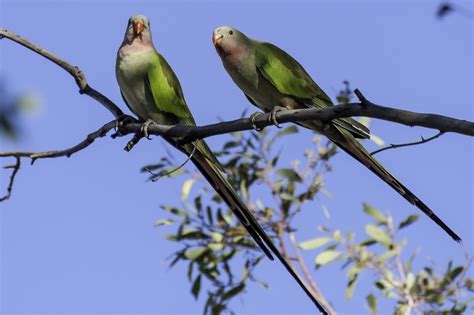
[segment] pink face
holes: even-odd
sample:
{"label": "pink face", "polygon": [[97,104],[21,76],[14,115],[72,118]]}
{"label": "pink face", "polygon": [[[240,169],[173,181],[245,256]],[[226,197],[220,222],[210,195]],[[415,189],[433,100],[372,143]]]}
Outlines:
{"label": "pink face", "polygon": [[226,26],[221,26],[223,27],[216,28],[213,33],[212,40],[214,46],[219,55],[224,56],[233,55],[237,55],[243,50],[239,42],[240,33],[236,30],[230,27]]}

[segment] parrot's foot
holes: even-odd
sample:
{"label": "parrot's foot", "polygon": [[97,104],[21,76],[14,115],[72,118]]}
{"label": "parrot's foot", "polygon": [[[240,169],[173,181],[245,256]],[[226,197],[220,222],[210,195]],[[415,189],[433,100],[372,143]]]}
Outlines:
{"label": "parrot's foot", "polygon": [[270,117],[269,118],[270,122],[271,122],[278,128],[282,128],[276,118],[276,114],[280,111],[283,111],[287,109],[285,108],[280,106],[277,106],[273,107],[270,113]]}
{"label": "parrot's foot", "polygon": [[141,132],[145,138],[147,138],[149,140],[151,139],[149,135],[148,131],[150,124],[154,123],[154,121],[150,119],[149,119],[143,123],[141,127]]}
{"label": "parrot's foot", "polygon": [[249,119],[250,119],[250,121],[251,125],[254,130],[259,131],[263,130],[263,128],[261,128],[257,127],[255,123],[255,119],[256,119],[260,116],[264,115],[264,113],[260,112],[255,112],[253,113],[252,113]]}

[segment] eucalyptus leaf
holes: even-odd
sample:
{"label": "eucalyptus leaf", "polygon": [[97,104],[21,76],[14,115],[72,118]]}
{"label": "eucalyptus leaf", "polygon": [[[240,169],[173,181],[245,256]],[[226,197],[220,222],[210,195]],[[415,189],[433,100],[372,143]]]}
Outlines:
{"label": "eucalyptus leaf", "polygon": [[304,241],[299,244],[299,247],[305,250],[309,250],[318,248],[327,244],[332,240],[330,237],[320,237],[305,241]]}
{"label": "eucalyptus leaf", "polygon": [[190,260],[195,260],[200,257],[203,253],[205,253],[207,249],[204,247],[200,247],[198,248],[191,248],[187,249],[184,253],[184,257],[185,257]]}
{"label": "eucalyptus leaf", "polygon": [[373,207],[365,203],[363,205],[363,211],[367,214],[375,218],[380,222],[386,222],[387,219],[386,218],[382,213]]}
{"label": "eucalyptus leaf", "polygon": [[411,224],[418,220],[419,216],[417,215],[411,215],[406,218],[408,219],[406,219],[399,224],[398,229],[402,229],[402,228],[406,227]]}
{"label": "eucalyptus leaf", "polygon": [[191,291],[195,299],[197,299],[198,298],[201,286],[201,275],[198,275],[193,283]]}
{"label": "eucalyptus leaf", "polygon": [[377,302],[376,298],[373,294],[369,294],[366,298],[370,310],[372,315],[374,315],[378,313],[377,308]]}
{"label": "eucalyptus leaf", "polygon": [[392,243],[392,241],[389,236],[384,230],[377,226],[369,224],[367,224],[365,228],[366,232],[371,238],[385,246],[389,248]]}
{"label": "eucalyptus leaf", "polygon": [[326,250],[317,255],[315,262],[318,265],[324,265],[329,263],[337,259],[342,253],[338,251],[332,250]]}

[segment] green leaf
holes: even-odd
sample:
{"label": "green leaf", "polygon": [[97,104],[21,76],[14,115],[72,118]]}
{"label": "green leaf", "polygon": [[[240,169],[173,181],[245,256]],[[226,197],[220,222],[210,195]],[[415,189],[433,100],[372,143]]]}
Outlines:
{"label": "green leaf", "polygon": [[228,150],[226,149],[234,148],[240,146],[240,142],[238,141],[232,141],[225,143],[223,147],[223,150]]}
{"label": "green leaf", "polygon": [[207,249],[204,247],[199,247],[199,248],[192,249],[194,248],[189,248],[184,252],[184,256],[188,259],[191,260],[195,260],[201,256]]}
{"label": "green leaf", "polygon": [[360,267],[356,264],[355,264],[348,270],[347,275],[349,279],[349,280],[353,280],[354,278],[358,276],[359,272],[361,271],[361,267]]}
{"label": "green leaf", "polygon": [[231,289],[225,293],[224,293],[222,297],[222,301],[228,300],[229,299],[243,291],[245,288],[245,283],[242,283],[238,285]]}
{"label": "green leaf", "polygon": [[200,291],[201,285],[201,275],[198,275],[195,280],[192,286],[191,292],[195,299],[197,299]]}
{"label": "green leaf", "polygon": [[187,212],[179,209],[175,207],[169,206],[162,206],[162,209],[176,215],[185,216],[187,216]]}
{"label": "green leaf", "polygon": [[188,199],[191,188],[195,181],[193,180],[195,179],[187,179],[184,183],[182,187],[181,198],[182,201],[184,201]]}
{"label": "green leaf", "polygon": [[415,278],[414,274],[410,272],[410,273],[407,274],[406,279],[406,287],[409,291],[410,290],[415,282]]}
{"label": "green leaf", "polygon": [[223,234],[216,232],[212,232],[211,237],[212,241],[217,243],[222,242],[222,241],[224,238]]}
{"label": "green leaf", "polygon": [[299,244],[299,247],[305,250],[309,250],[318,248],[325,245],[331,241],[332,239],[329,237],[318,237],[320,238],[315,238],[310,240],[304,241]]}
{"label": "green leaf", "polygon": [[222,250],[224,248],[225,244],[221,243],[209,243],[208,246],[212,251],[216,252]]}
{"label": "green leaf", "polygon": [[378,257],[378,260],[382,261],[390,258],[395,256],[397,253],[397,251],[395,250],[389,250],[382,254]]}
{"label": "green leaf", "polygon": [[240,191],[242,195],[242,198],[245,200],[247,200],[248,196],[248,193],[246,180],[242,179],[240,183]]}
{"label": "green leaf", "polygon": [[207,218],[210,224],[213,225],[214,221],[213,223],[214,219],[213,221],[213,216],[211,207],[207,206],[206,209],[207,214]]}
{"label": "green leaf", "polygon": [[408,219],[406,219],[399,224],[398,229],[401,229],[409,225],[418,220],[419,216],[417,215],[411,215],[406,218]]}
{"label": "green leaf", "polygon": [[377,302],[376,298],[373,294],[369,294],[366,298],[370,310],[373,315],[378,313],[377,310]]}
{"label": "green leaf", "polygon": [[297,126],[293,125],[290,126],[285,128],[281,130],[277,133],[278,138],[279,137],[292,134],[298,133],[298,129]]}
{"label": "green leaf", "polygon": [[372,238],[383,245],[389,248],[392,243],[392,241],[389,236],[384,230],[379,227],[375,226],[376,225],[367,224],[365,228],[367,234]]}
{"label": "green leaf", "polygon": [[279,175],[285,178],[289,181],[298,182],[302,182],[302,179],[299,174],[292,169],[282,168],[284,169],[279,169],[277,172]]}
{"label": "green leaf", "polygon": [[157,220],[154,225],[156,227],[167,225],[171,224],[175,222],[175,220],[171,219],[159,219],[161,220]]}
{"label": "green leaf", "polygon": [[354,290],[355,290],[356,285],[358,277],[358,274],[355,274],[353,278],[349,280],[346,290],[345,295],[347,300],[349,300],[352,298]]}
{"label": "green leaf", "polygon": [[464,267],[462,266],[457,266],[459,267],[455,267],[449,274],[450,282],[452,282],[464,269]]}
{"label": "green leaf", "polygon": [[296,198],[291,195],[292,194],[285,193],[281,193],[280,196],[280,198],[284,200],[291,201],[295,199]]}
{"label": "green leaf", "polygon": [[363,205],[363,211],[367,214],[375,218],[379,221],[382,222],[386,222],[386,218],[381,212],[369,205],[365,203]]}
{"label": "green leaf", "polygon": [[317,255],[316,260],[315,258],[316,265],[324,265],[329,263],[333,261],[338,258],[341,254],[341,252],[333,250],[326,250]]}

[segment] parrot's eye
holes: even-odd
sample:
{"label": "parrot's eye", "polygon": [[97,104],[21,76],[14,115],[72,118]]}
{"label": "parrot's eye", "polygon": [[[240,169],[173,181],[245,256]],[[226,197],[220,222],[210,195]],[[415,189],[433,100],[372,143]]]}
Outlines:
{"label": "parrot's eye", "polygon": [[233,35],[233,30],[231,30],[227,33],[229,33],[229,35]]}

